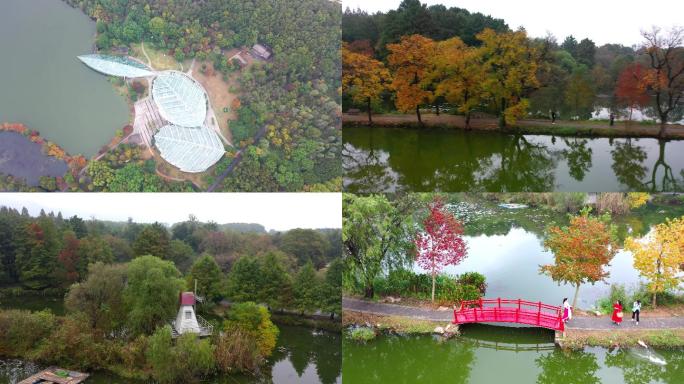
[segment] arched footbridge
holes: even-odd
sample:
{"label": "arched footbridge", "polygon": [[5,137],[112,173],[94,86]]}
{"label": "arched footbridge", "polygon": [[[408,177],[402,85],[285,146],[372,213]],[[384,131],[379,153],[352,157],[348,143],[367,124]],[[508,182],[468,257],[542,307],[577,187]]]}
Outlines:
{"label": "arched footbridge", "polygon": [[562,308],[559,306],[554,306],[538,302],[534,302],[518,299],[506,299],[498,298],[496,299],[484,299],[465,301],[461,302],[460,307],[453,310],[453,319],[452,323],[456,324],[475,323],[515,323],[550,329],[558,331],[564,331],[564,323],[562,320]]}

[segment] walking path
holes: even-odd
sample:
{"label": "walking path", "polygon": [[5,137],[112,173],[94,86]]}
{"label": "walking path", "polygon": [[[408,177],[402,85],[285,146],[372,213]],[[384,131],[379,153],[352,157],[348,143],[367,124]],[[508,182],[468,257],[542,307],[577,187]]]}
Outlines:
{"label": "walking path", "polygon": [[[627,316],[631,316],[631,312],[625,312],[626,317],[621,326],[614,325],[609,317],[574,317],[570,322],[566,323],[566,329],[591,330],[608,330],[631,329],[647,330],[654,329],[676,329],[680,328],[684,329],[684,317],[650,318],[647,313],[642,313],[640,322],[638,326],[631,322]],[[442,311],[430,309],[391,304],[379,303],[343,297],[343,309],[353,311],[378,315],[393,316],[400,316],[433,321],[453,321],[453,310]]]}

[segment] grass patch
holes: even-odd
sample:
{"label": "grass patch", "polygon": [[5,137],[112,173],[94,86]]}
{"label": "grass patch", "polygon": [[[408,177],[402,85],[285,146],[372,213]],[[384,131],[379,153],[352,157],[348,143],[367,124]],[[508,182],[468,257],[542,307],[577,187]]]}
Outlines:
{"label": "grass patch", "polygon": [[648,345],[652,347],[670,349],[677,349],[684,346],[684,329],[650,330],[605,330],[597,331],[571,330],[566,331],[566,337],[561,342],[564,348],[580,349],[586,346],[614,347],[615,346],[636,346],[639,340],[643,341]]}
{"label": "grass patch", "polygon": [[371,328],[381,332],[408,334],[432,334],[436,326],[444,326],[443,322],[438,322],[427,320],[417,319],[399,316],[386,316],[350,311],[344,311],[342,324],[346,327],[351,326]]}
{"label": "grass patch", "polygon": [[373,340],[376,336],[374,329],[363,327],[358,327],[360,328],[355,328],[351,330],[347,333],[347,337],[352,340],[357,342],[364,343]]}

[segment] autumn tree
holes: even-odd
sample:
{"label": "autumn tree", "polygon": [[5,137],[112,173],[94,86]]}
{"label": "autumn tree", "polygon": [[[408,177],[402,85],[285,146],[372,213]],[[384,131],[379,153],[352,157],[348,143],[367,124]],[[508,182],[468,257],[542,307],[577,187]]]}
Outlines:
{"label": "autumn tree", "polygon": [[133,248],[135,256],[150,255],[162,258],[166,258],[170,241],[167,229],[161,223],[153,223],[155,224],[145,226],[143,230],[138,235],[133,244]]}
{"label": "autumn tree", "polygon": [[343,66],[342,75],[342,82],[344,91],[352,96],[353,103],[366,103],[368,115],[369,124],[372,124],[372,109],[371,105],[372,101],[378,99],[387,86],[390,81],[390,76],[389,72],[382,62],[378,61],[367,55],[350,51],[346,45],[342,46],[342,62]]}
{"label": "autumn tree", "polygon": [[653,27],[651,31],[641,31],[644,39],[643,47],[649,56],[651,70],[649,74],[649,80],[651,89],[655,95],[655,106],[659,116],[661,126],[659,136],[664,137],[667,122],[671,114],[679,104],[684,96],[684,50],[682,46],[684,42],[684,27],[677,26],[664,33],[659,27]]}
{"label": "autumn tree", "polygon": [[630,237],[625,240],[625,249],[633,253],[634,257],[634,266],[648,281],[647,288],[653,295],[653,304],[655,308],[657,294],[677,287],[684,279],[679,275],[680,266],[684,264],[684,223],[684,217],[672,220],[667,219],[665,223],[658,224],[648,236],[641,240]]}
{"label": "autumn tree", "polygon": [[389,52],[388,61],[393,76],[392,87],[396,92],[396,106],[398,110],[405,113],[415,109],[419,124],[422,123],[420,111],[420,106],[433,101],[434,93],[428,89],[426,78],[431,69],[431,59],[434,53],[435,41],[420,35],[403,36],[399,43],[386,45]]}
{"label": "autumn tree", "polygon": [[80,274],[78,270],[79,260],[79,250],[80,242],[73,231],[68,230],[63,233],[63,246],[58,256],[58,260],[60,264],[59,270],[62,275],[61,278],[69,284],[73,283],[79,280]]}
{"label": "autumn tree", "polygon": [[611,261],[617,250],[614,240],[614,228],[608,223],[610,216],[606,215],[599,217],[591,217],[588,210],[584,210],[581,214],[570,218],[570,224],[565,227],[552,226],[548,231],[548,235],[544,243],[545,248],[554,252],[554,264],[540,266],[540,271],[545,274],[550,275],[555,282],[572,284],[576,287],[572,306],[575,307],[580,285],[586,283],[595,283],[603,280],[609,276],[609,272],[604,271],[604,267]]}
{"label": "autumn tree", "polygon": [[475,48],[466,46],[460,38],[456,37],[439,42],[432,58],[430,81],[435,84],[435,97],[443,97],[447,102],[458,105],[458,110],[465,115],[465,126],[467,130],[470,126],[471,113],[481,102],[483,94],[482,85],[484,81],[484,72],[482,68],[480,51]]}
{"label": "autumn tree", "polygon": [[423,231],[417,233],[414,240],[416,251],[416,261],[421,268],[430,271],[432,278],[432,288],[431,299],[434,303],[436,277],[444,267],[459,264],[467,255],[467,246],[463,237],[463,228],[461,223],[449,212],[445,208],[442,199],[437,196],[429,206],[429,214],[423,222]]}
{"label": "autumn tree", "polygon": [[536,77],[537,65],[534,59],[535,55],[535,49],[530,44],[524,31],[497,33],[491,29],[486,29],[477,35],[482,44],[479,51],[483,58],[482,67],[486,74],[483,88],[491,98],[499,113],[500,119],[499,123],[500,127],[505,127],[509,123],[514,124],[516,120],[524,116],[529,105],[529,100],[523,96],[539,85]]}
{"label": "autumn tree", "polygon": [[629,121],[631,121],[634,108],[645,107],[648,103],[650,99],[648,92],[647,70],[641,64],[635,63],[625,68],[619,75],[615,91],[617,99],[629,107]]}

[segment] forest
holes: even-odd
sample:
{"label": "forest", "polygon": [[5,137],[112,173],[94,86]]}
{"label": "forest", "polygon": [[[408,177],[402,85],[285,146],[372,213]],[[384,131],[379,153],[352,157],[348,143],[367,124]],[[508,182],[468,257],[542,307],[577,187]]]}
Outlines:
{"label": "forest", "polygon": [[[64,301],[67,313],[63,316],[48,311],[32,312],[17,310],[0,310],[0,356],[22,358],[79,369],[107,369],[125,377],[152,378],[160,382],[192,382],[219,373],[238,373],[257,374],[275,346],[278,330],[271,317],[305,319],[315,314],[337,320],[341,310],[341,279],[342,273],[340,229],[293,229],[285,232],[265,231],[262,225],[246,223],[224,224],[199,222],[193,215],[186,221],[167,226],[159,223],[111,222],[43,212],[32,218],[27,211],[1,207],[0,212],[0,302],[38,295]],[[200,300],[198,314],[206,316],[217,332],[208,339],[196,340],[193,334],[183,335],[173,345],[168,322],[178,311],[178,295],[182,290],[195,290]]]}
{"label": "forest", "polygon": [[[340,102],[340,8],[338,3],[322,0],[286,1],[242,0],[221,0],[203,1],[179,0],[171,2],[163,0],[65,0],[68,4],[81,9],[97,22],[96,46],[103,51],[143,41],[147,44],[167,52],[180,61],[189,58],[212,61],[223,73],[231,69],[233,63],[227,63],[223,52],[230,49],[262,43],[272,48],[274,60],[247,68],[240,73],[240,106],[237,112],[238,120],[231,124],[235,137],[246,146],[241,163],[219,189],[234,191],[298,191],[302,190],[323,191],[341,190],[341,170],[339,152],[341,137]],[[229,153],[207,178],[209,182],[226,169],[232,158]],[[253,137],[261,137],[254,143]]]}
{"label": "forest", "polygon": [[638,46],[628,47],[618,44],[597,45],[590,37],[566,36],[561,42],[556,36],[530,37],[523,28],[512,31],[504,21],[458,8],[447,8],[442,5],[427,6],[418,0],[404,0],[397,9],[384,13],[369,14],[361,10],[346,9],[342,17],[343,41],[343,109],[363,108],[372,120],[371,111],[414,113],[421,122],[420,109],[433,109],[438,115],[441,109],[464,116],[467,129],[472,115],[498,116],[500,126],[515,125],[516,120],[527,117],[550,119],[552,113],[566,120],[585,120],[590,118],[597,107],[604,107],[617,116],[631,120],[634,109],[642,109],[649,118],[661,123],[661,136],[666,123],[680,120],[684,112],[681,103],[684,91],[684,31],[680,26],[667,30],[658,27],[642,32],[643,42]]}

